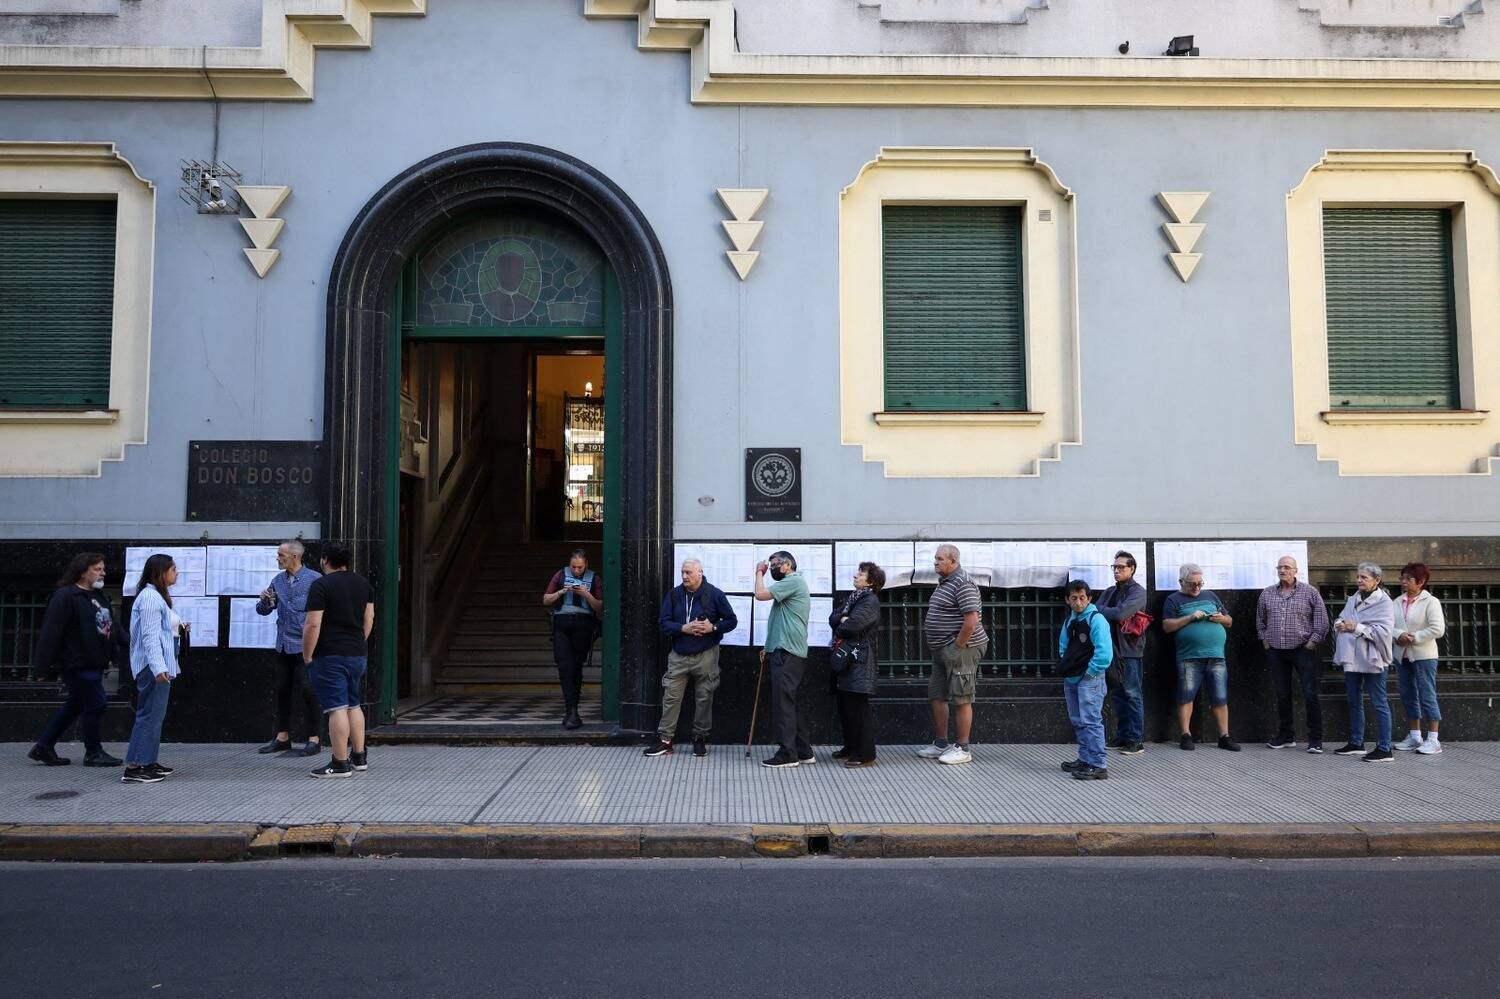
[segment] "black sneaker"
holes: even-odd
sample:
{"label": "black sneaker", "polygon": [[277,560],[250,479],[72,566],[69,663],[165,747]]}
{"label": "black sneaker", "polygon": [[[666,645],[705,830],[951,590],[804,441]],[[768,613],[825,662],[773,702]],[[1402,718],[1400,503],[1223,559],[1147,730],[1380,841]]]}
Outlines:
{"label": "black sneaker", "polygon": [[339,761],[332,758],[329,763],[310,772],[310,776],[314,778],[347,778],[353,775],[354,770],[349,760]]}
{"label": "black sneaker", "polygon": [[1106,744],[1108,748],[1120,749],[1130,744],[1129,741],[1117,736],[1116,738],[1112,739]]}
{"label": "black sneaker", "polygon": [[841,748],[831,754],[831,758],[837,760],[841,760],[850,758],[852,752],[847,748]]}
{"label": "black sneaker", "polygon": [[86,753],[84,760],[84,766],[93,767],[116,767],[121,765],[123,761],[113,756],[106,751],[102,750],[95,753]]}
{"label": "black sneaker", "polygon": [[164,777],[171,775],[175,772],[175,768],[157,763],[152,763],[144,766],[145,769]]}
{"label": "black sneaker", "polygon": [[1391,751],[1377,748],[1365,754],[1362,758],[1364,762],[1381,763],[1388,763],[1393,761],[1394,757]]}
{"label": "black sneaker", "polygon": [[576,708],[568,708],[566,712],[562,725],[564,729],[572,730],[581,727],[583,723]]}
{"label": "black sneaker", "polygon": [[361,752],[353,752],[351,749],[350,758],[350,764],[353,770],[360,772],[368,770],[368,750]]}
{"label": "black sneaker", "polygon": [[1145,753],[1145,747],[1143,743],[1139,742],[1133,742],[1122,747],[1119,751],[1121,755],[1130,756],[1139,755]]}
{"label": "black sneaker", "polygon": [[1190,751],[1195,749],[1195,743],[1191,733],[1183,733],[1180,739],[1179,743],[1181,750]]}
{"label": "black sneaker", "polygon": [[40,746],[33,746],[27,755],[30,759],[48,766],[58,766],[69,765],[72,761],[68,758],[59,756],[54,749]]}
{"label": "black sneaker", "polygon": [[1220,735],[1217,745],[1219,749],[1234,752],[1240,752],[1242,747],[1227,735]]}
{"label": "black sneaker", "polygon": [[1324,748],[1321,742],[1310,742],[1306,750],[1306,753],[1316,755],[1322,755],[1324,752]]}
{"label": "black sneaker", "polygon": [[1268,748],[1275,749],[1295,748],[1297,744],[1294,738],[1277,736],[1267,743]]}
{"label": "black sneaker", "polygon": [[817,762],[816,756],[811,754],[807,756],[799,758],[799,764],[804,765],[815,765]]}
{"label": "black sneaker", "polygon": [[1107,768],[1094,766],[1086,763],[1081,763],[1079,767],[1071,773],[1074,780],[1101,780],[1109,778]]}
{"label": "black sneaker", "polygon": [[761,766],[769,768],[796,768],[800,761],[783,751],[778,751],[776,754],[761,761]]}
{"label": "black sneaker", "polygon": [[289,740],[283,741],[274,739],[256,749],[258,754],[266,755],[285,751],[291,748],[292,744]]}
{"label": "black sneaker", "polygon": [[143,784],[160,782],[164,780],[164,776],[146,767],[126,767],[121,779],[123,783],[139,783]]}
{"label": "black sneaker", "polygon": [[673,754],[674,750],[671,742],[663,740],[658,737],[654,743],[643,752],[644,757],[656,757]]}
{"label": "black sneaker", "polygon": [[693,739],[693,755],[696,757],[706,757],[708,750],[706,738],[699,737]]}
{"label": "black sneaker", "polygon": [[321,751],[321,746],[318,742],[312,741],[308,741],[301,749],[296,751],[296,755],[304,757],[315,757],[320,755]]}
{"label": "black sneaker", "polygon": [[1343,755],[1347,756],[1358,755],[1363,755],[1366,751],[1363,744],[1356,744],[1351,742],[1334,751],[1338,755]]}
{"label": "black sneaker", "polygon": [[1060,767],[1062,771],[1070,773],[1074,772],[1084,765],[1081,760],[1076,759],[1071,761],[1061,763]]}

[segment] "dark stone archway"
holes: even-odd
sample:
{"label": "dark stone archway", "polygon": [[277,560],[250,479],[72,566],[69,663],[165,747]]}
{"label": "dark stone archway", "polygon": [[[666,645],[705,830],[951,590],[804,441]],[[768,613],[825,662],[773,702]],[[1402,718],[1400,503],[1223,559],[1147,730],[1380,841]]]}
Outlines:
{"label": "dark stone archway", "polygon": [[[618,281],[622,323],[620,437],[621,443],[619,593],[612,596],[619,611],[620,727],[639,730],[654,719],[658,696],[647,679],[657,658],[656,602],[663,579],[664,543],[671,531],[671,362],[672,298],[667,262],[651,227],[629,196],[605,176],[572,156],[543,147],[514,143],[485,143],[454,148],[413,165],[374,194],[350,226],[333,264],[328,302],[324,438],[329,459],[328,498],[323,524],[325,538],[345,540],[355,548],[356,564],[370,570],[380,591],[395,591],[378,578],[387,546],[395,543],[394,505],[389,486],[390,456],[386,428],[397,390],[391,345],[394,291],[404,264],[431,230],[458,215],[523,206],[542,209],[567,219],[589,235],[603,251]],[[379,641],[371,650],[372,684],[379,684]],[[377,687],[366,695],[378,701]]]}

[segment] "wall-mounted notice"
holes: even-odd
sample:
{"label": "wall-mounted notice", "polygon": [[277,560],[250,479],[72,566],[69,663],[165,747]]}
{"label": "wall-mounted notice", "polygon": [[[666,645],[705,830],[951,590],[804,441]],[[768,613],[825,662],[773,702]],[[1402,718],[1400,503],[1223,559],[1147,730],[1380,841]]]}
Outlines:
{"label": "wall-mounted notice", "polygon": [[268,587],[279,569],[276,562],[277,548],[273,546],[214,545],[207,548],[207,592],[211,595],[238,595],[259,594]]}
{"label": "wall-mounted notice", "polygon": [[174,597],[173,609],[185,625],[190,626],[189,637],[191,648],[210,648],[219,646],[219,601],[217,597]]}
{"label": "wall-mounted notice", "polygon": [[181,596],[206,596],[206,556],[204,547],[163,547],[127,547],[123,593],[124,597],[133,597],[136,593],[136,585],[147,560],[153,554],[165,554],[172,558],[178,571],[177,582],[168,589],[174,598]]}
{"label": "wall-mounted notice", "polygon": [[945,544],[951,544],[959,550],[959,564],[977,586],[988,587],[993,586],[994,573],[992,543],[987,541],[916,541],[914,552],[914,582],[919,585],[937,585],[938,576],[933,566],[937,548]]}
{"label": "wall-mounted notice", "polygon": [[915,567],[914,543],[910,541],[854,541],[837,543],[835,547],[835,571],[832,588],[836,592],[844,592],[852,589],[852,581],[860,562],[869,561],[878,564],[886,574],[885,589],[911,585]]}
{"label": "wall-mounted notice", "polygon": [[[832,643],[832,633],[828,621],[833,609],[833,597],[811,597],[810,602],[808,629],[808,649],[826,648]],[[773,601],[765,601],[755,600],[753,609],[754,629],[752,642],[755,647],[763,647],[768,633],[769,616]]]}
{"label": "wall-mounted notice", "polygon": [[738,619],[735,630],[721,637],[721,645],[747,647],[752,644],[753,618],[752,604],[756,603],[752,597],[740,595],[725,595]]}
{"label": "wall-mounted notice", "polygon": [[1135,558],[1137,563],[1136,572],[1143,579],[1148,578],[1145,573],[1146,553],[1143,541],[1125,541],[1121,542],[1076,542],[1072,544],[1072,555],[1070,559],[1069,580],[1080,579],[1085,580],[1093,590],[1102,591],[1115,583],[1112,569],[1115,552],[1128,550]]}
{"label": "wall-mounted notice", "polygon": [[712,544],[707,543],[679,543],[674,545],[674,565],[670,568],[674,586],[680,581],[680,570],[683,559],[697,558],[703,566],[705,578],[725,593],[753,593],[753,573],[755,562],[755,547],[749,543]]}
{"label": "wall-mounted notice", "polygon": [[1156,589],[1171,592],[1179,587],[1178,573],[1181,565],[1192,561],[1203,569],[1205,587],[1211,589],[1260,589],[1276,583],[1275,565],[1280,556],[1289,555],[1298,560],[1300,578],[1307,579],[1307,540],[1260,540],[1256,541],[1192,542],[1157,542],[1153,549]]}
{"label": "wall-mounted notice", "polygon": [[756,647],[763,647],[767,636],[769,613],[773,601],[764,601],[752,599],[752,613],[753,621],[752,644]]}
{"label": "wall-mounted notice", "polygon": [[[830,594],[833,590],[833,546],[825,544],[818,545],[760,542],[755,546],[754,557],[756,562],[766,561],[774,551],[785,550],[792,554],[797,563],[798,569],[808,584],[810,594]],[[768,572],[767,583],[772,582]]]}
{"label": "wall-mounted notice", "polygon": [[257,598],[232,598],[230,604],[229,648],[274,649],[276,637],[276,614],[261,616],[255,610]]}

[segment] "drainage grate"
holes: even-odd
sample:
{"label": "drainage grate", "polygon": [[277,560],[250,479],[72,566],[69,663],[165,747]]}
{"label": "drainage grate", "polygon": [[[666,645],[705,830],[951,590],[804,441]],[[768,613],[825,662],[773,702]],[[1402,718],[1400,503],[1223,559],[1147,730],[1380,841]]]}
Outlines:
{"label": "drainage grate", "polygon": [[812,835],[807,837],[807,851],[808,855],[826,855],[830,853],[830,837],[827,835]]}
{"label": "drainage grate", "polygon": [[78,797],[80,792],[76,790],[62,790],[39,793],[33,796],[33,800],[43,801],[68,799]]}
{"label": "drainage grate", "polygon": [[317,842],[295,842],[282,844],[282,853],[286,856],[331,856],[335,855],[334,844],[331,840]]}

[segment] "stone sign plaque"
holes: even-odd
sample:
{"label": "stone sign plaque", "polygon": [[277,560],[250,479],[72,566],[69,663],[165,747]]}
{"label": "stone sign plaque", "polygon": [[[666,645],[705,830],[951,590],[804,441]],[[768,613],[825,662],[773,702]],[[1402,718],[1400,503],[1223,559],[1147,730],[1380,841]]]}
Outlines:
{"label": "stone sign plaque", "polygon": [[800,448],[746,448],[745,521],[801,521],[802,505],[801,457]]}
{"label": "stone sign plaque", "polygon": [[187,521],[316,521],[321,519],[324,476],[324,451],[320,441],[190,441],[187,492]]}

